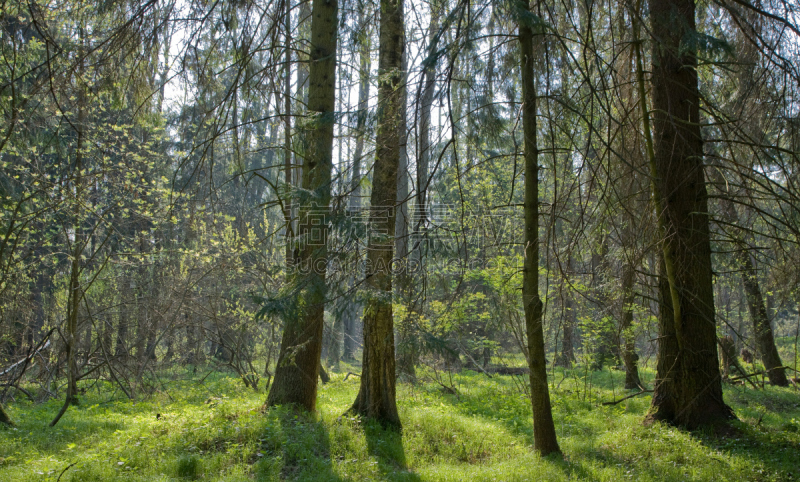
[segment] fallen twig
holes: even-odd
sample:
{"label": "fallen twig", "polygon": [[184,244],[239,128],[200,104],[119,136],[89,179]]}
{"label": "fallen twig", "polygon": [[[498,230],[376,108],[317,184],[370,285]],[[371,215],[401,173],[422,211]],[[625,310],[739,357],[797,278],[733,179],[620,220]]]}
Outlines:
{"label": "fallen twig", "polygon": [[68,469],[77,464],[77,462],[73,462],[73,463],[64,468],[60,474],[57,480],[57,482],[60,482],[61,478]]}
{"label": "fallen twig", "polygon": [[733,381],[741,379],[747,379],[754,376],[761,375],[767,373],[764,371],[758,371],[760,372],[756,372],[749,374],[747,374],[727,379],[730,381]]}
{"label": "fallen twig", "polygon": [[627,396],[615,401],[605,402],[602,403],[602,405],[615,405],[623,401],[645,393],[650,393],[654,391],[652,390],[642,390],[640,391],[635,393]]}

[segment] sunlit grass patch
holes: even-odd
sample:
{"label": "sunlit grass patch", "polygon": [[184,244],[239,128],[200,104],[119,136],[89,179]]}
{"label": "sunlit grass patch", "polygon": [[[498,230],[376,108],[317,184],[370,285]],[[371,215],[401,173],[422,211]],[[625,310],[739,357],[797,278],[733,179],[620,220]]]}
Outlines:
{"label": "sunlit grass patch", "polygon": [[[314,481],[370,480],[437,481],[460,480],[610,480],[800,480],[796,454],[800,448],[800,396],[792,389],[725,386],[726,398],[741,419],[722,435],[711,431],[690,433],[660,424],[646,427],[641,423],[651,401],[648,393],[609,406],[601,404],[635,392],[621,389],[624,373],[612,370],[591,373],[591,379],[582,379],[586,371],[557,369],[552,375],[551,395],[557,432],[564,457],[542,459],[533,452],[530,404],[525,394],[525,377],[493,376],[467,371],[452,376],[453,392],[446,391],[422,369],[419,384],[398,384],[398,402],[403,428],[401,435],[346,414],[357,393],[360,379],[345,373],[333,373],[331,382],[319,388],[318,414],[305,415],[279,408],[261,410],[267,394],[246,389],[236,377],[213,374],[200,383],[184,379],[170,384],[169,391],[135,403],[118,397],[111,386],[94,387],[82,398],[81,405],[70,409],[56,428],[46,427],[61,403],[56,399],[40,405],[17,401],[8,407],[18,426],[0,429],[0,481],[50,480],[75,481],[291,480]],[[643,369],[643,379],[652,380],[653,373]]]}

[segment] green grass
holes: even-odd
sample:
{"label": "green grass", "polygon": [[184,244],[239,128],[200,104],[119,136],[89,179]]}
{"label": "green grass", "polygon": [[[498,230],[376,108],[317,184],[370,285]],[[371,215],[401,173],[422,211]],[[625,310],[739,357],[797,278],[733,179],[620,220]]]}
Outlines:
{"label": "green grass", "polygon": [[[135,403],[117,398],[111,386],[90,388],[78,407],[72,406],[56,428],[46,427],[60,406],[60,399],[37,405],[24,402],[11,403],[7,408],[18,426],[0,429],[0,481],[55,480],[70,481],[299,480],[310,481],[381,480],[404,481],[625,480],[686,481],[800,480],[800,394],[792,389],[726,387],[726,399],[740,419],[729,433],[719,436],[707,432],[690,433],[661,425],[645,427],[641,423],[651,400],[646,394],[609,407],[599,403],[629,394],[621,389],[623,373],[606,370],[582,379],[583,372],[555,372],[552,393],[555,421],[564,458],[542,458],[531,452],[532,430],[529,401],[520,391],[519,379],[466,372],[452,377],[458,395],[447,394],[434,382],[398,385],[398,402],[404,429],[400,435],[343,415],[358,390],[358,378],[333,373],[333,381],[319,389],[319,413],[312,417],[281,410],[260,411],[266,395],[244,388],[238,379],[223,375],[209,376],[202,384],[188,380],[172,382],[168,391]],[[652,373],[645,371],[645,380],[650,381]]]}

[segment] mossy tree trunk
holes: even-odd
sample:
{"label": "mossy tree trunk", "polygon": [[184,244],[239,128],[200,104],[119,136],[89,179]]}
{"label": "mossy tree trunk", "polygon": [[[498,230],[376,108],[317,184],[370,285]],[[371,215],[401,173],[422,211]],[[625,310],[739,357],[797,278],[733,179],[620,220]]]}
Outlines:
{"label": "mossy tree trunk", "polygon": [[662,277],[660,293],[659,344],[656,381],[648,421],[655,420],[692,428],[733,418],[732,410],[724,403],[718,362],[707,196],[703,164],[703,144],[700,127],[697,63],[695,52],[684,43],[695,34],[695,0],[648,0],[653,38],[652,71],[653,134],[650,138],[649,115],[646,107],[640,47],[637,43],[637,75],[651,170],[653,190],[663,248]]}
{"label": "mossy tree trunk", "polygon": [[537,128],[536,124],[537,96],[535,91],[533,46],[534,28],[540,29],[539,25],[534,25],[529,5],[523,1],[519,6],[519,38],[521,53],[520,65],[522,84],[525,181],[524,196],[524,240],[523,299],[529,356],[530,379],[534,432],[534,449],[542,455],[561,452],[556,437],[547,380],[543,324],[543,306],[538,292],[539,276],[539,255],[538,164]]}
{"label": "mossy tree trunk", "polygon": [[368,245],[366,280],[369,295],[364,314],[364,344],[360,390],[351,409],[355,413],[378,420],[382,425],[399,429],[401,425],[396,405],[395,386],[396,379],[392,300],[392,276],[391,269],[394,247],[397,180],[401,154],[401,116],[405,113],[403,90],[404,74],[402,70],[402,61],[405,44],[403,9],[402,0],[382,0],[380,5],[379,74],[377,152],[374,170],[370,217],[370,237]]}
{"label": "mossy tree trunk", "polygon": [[312,8],[308,110],[308,115],[301,128],[306,150],[303,157],[302,184],[305,195],[299,198],[298,249],[300,266],[291,274],[298,290],[296,318],[287,321],[284,331],[274,379],[267,401],[267,406],[291,405],[310,411],[315,410],[322,341],[324,306],[326,294],[327,234],[326,216],[331,196],[331,179],[335,94],[336,47],[338,22],[338,2],[334,0],[314,0]]}

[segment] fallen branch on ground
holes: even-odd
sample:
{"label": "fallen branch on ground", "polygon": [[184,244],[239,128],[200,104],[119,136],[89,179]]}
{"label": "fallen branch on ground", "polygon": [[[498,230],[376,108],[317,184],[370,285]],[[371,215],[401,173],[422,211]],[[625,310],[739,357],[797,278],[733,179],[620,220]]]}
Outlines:
{"label": "fallen branch on ground", "polygon": [[601,404],[605,406],[611,405],[615,405],[623,401],[645,393],[650,393],[654,391],[652,390],[642,390],[640,391],[635,393],[627,396],[615,401],[605,402]]}

